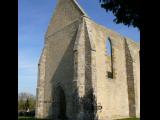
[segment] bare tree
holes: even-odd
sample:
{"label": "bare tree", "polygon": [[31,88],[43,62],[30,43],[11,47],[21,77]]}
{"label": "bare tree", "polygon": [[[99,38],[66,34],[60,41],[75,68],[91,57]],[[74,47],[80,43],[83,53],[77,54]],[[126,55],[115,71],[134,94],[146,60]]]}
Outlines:
{"label": "bare tree", "polygon": [[35,109],[35,107],[36,97],[33,95],[29,93],[23,92],[21,93],[19,93],[18,96],[18,109],[21,110],[25,110],[26,108],[26,100],[29,107],[29,109]]}

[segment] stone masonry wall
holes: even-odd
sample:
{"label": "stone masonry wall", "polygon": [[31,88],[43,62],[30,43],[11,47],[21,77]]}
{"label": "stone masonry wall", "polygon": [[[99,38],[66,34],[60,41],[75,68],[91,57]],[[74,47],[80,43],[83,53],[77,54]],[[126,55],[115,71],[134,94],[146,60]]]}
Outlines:
{"label": "stone masonry wall", "polygon": [[130,52],[131,58],[132,56],[133,64],[133,69],[134,81],[135,97],[136,112],[136,116],[139,117],[140,117],[140,61],[139,57],[140,59],[139,53],[140,49],[139,44],[138,44],[134,42],[130,39],[126,38],[126,43],[128,44],[128,48]]}
{"label": "stone masonry wall", "polygon": [[36,107],[37,105],[36,114],[37,118],[43,118],[44,116],[43,108],[45,107],[43,107],[44,103],[43,105],[44,99],[44,93],[45,79],[45,72],[46,58],[46,50],[44,46],[44,49],[43,49],[41,57],[39,61],[38,68],[38,81],[37,94],[37,98]]}
{"label": "stone masonry wall", "polygon": [[[79,21],[77,21],[72,24],[69,25],[60,31],[53,35],[47,38],[47,43],[48,47],[47,51],[47,55],[46,62],[47,60],[46,67],[46,71],[47,71],[46,75],[45,96],[45,100],[48,101],[53,101],[54,103],[54,97],[53,99],[54,94],[54,90],[56,86],[61,86],[65,92],[66,98],[67,110],[67,115],[68,117],[72,117],[72,83],[74,75],[74,62],[73,58],[74,58],[73,48],[75,40],[77,34],[78,26]],[[52,110],[52,103],[46,103],[45,106],[45,111],[46,115],[48,112],[48,117],[51,118],[53,113],[52,112],[54,108]]]}
{"label": "stone masonry wall", "polygon": [[[98,24],[91,20],[77,4],[74,0],[59,0],[54,14],[48,27],[45,37],[45,46],[40,59],[39,66],[39,70],[37,90],[36,117],[39,118],[47,118],[56,120],[60,120],[60,112],[69,120],[92,120],[93,118],[96,120],[107,120],[123,118],[135,116],[140,117],[140,74],[139,45],[128,38],[125,38],[119,34]],[[112,57],[106,56],[106,38],[110,39],[112,47]],[[107,72],[110,71],[113,73],[113,78],[109,78]]]}
{"label": "stone masonry wall", "polygon": [[124,41],[125,45],[125,49],[126,63],[126,67],[127,79],[128,93],[129,107],[129,116],[132,117],[136,117],[136,108],[135,103],[136,105],[135,100],[135,87],[134,80],[133,65],[133,60],[131,56],[130,51],[128,47],[128,43],[127,45],[126,40]]}
{"label": "stone masonry wall", "polygon": [[[124,43],[123,45],[124,40],[123,37],[116,33],[108,29],[106,29],[96,24],[88,19],[86,19],[87,24],[88,28],[90,31],[90,35],[94,39],[92,39],[95,44],[96,54],[96,59],[97,83],[97,104],[102,105],[102,110],[98,111],[99,117],[99,119],[114,118],[119,118],[128,117],[129,115],[128,98],[127,85],[125,60],[125,56]],[[106,60],[105,51],[106,37],[110,37],[112,44],[113,73],[113,79],[108,78],[106,72],[107,74],[107,69],[109,69],[105,62]]]}

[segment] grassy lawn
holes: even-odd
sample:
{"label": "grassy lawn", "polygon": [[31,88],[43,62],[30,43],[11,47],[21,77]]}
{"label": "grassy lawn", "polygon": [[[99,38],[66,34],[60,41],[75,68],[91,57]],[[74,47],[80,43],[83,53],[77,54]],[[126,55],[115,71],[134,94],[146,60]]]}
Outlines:
{"label": "grassy lawn", "polygon": [[140,120],[140,118],[127,118],[125,119],[116,119],[119,120]]}
{"label": "grassy lawn", "polygon": [[[44,119],[36,119],[34,117],[18,117],[18,120],[44,120]],[[118,119],[118,120],[140,120],[140,118],[126,118],[126,119]],[[45,120],[46,120],[46,119]]]}
{"label": "grassy lawn", "polygon": [[[44,119],[36,119],[34,117],[18,117],[18,120],[44,120]],[[46,119],[45,120],[46,120]]]}
{"label": "grassy lawn", "polygon": [[34,118],[30,117],[22,117],[18,116],[18,120],[24,120],[26,119],[29,120],[27,119],[31,120]]}

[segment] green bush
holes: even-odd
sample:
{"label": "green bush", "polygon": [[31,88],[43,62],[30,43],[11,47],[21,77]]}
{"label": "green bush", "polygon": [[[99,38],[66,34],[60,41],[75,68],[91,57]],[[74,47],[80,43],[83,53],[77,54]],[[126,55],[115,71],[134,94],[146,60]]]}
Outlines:
{"label": "green bush", "polygon": [[31,111],[31,109],[35,109],[36,103],[36,96],[33,95],[29,93],[19,93],[18,98],[18,110],[26,110],[28,107]]}

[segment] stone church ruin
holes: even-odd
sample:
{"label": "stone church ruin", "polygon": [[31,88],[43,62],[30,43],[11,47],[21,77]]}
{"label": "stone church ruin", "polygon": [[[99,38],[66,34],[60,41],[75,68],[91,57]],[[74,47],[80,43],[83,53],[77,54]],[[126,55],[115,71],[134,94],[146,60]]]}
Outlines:
{"label": "stone church ruin", "polygon": [[[36,109],[36,118],[40,118],[56,120],[108,120],[132,117],[140,117],[140,60],[139,55],[140,47],[138,43],[96,23],[87,15],[79,5],[76,0],[58,0],[57,6],[46,33],[44,47],[39,61],[38,68],[37,100]],[[109,42],[111,47],[111,55],[108,54],[109,49],[106,49],[106,42]]]}

